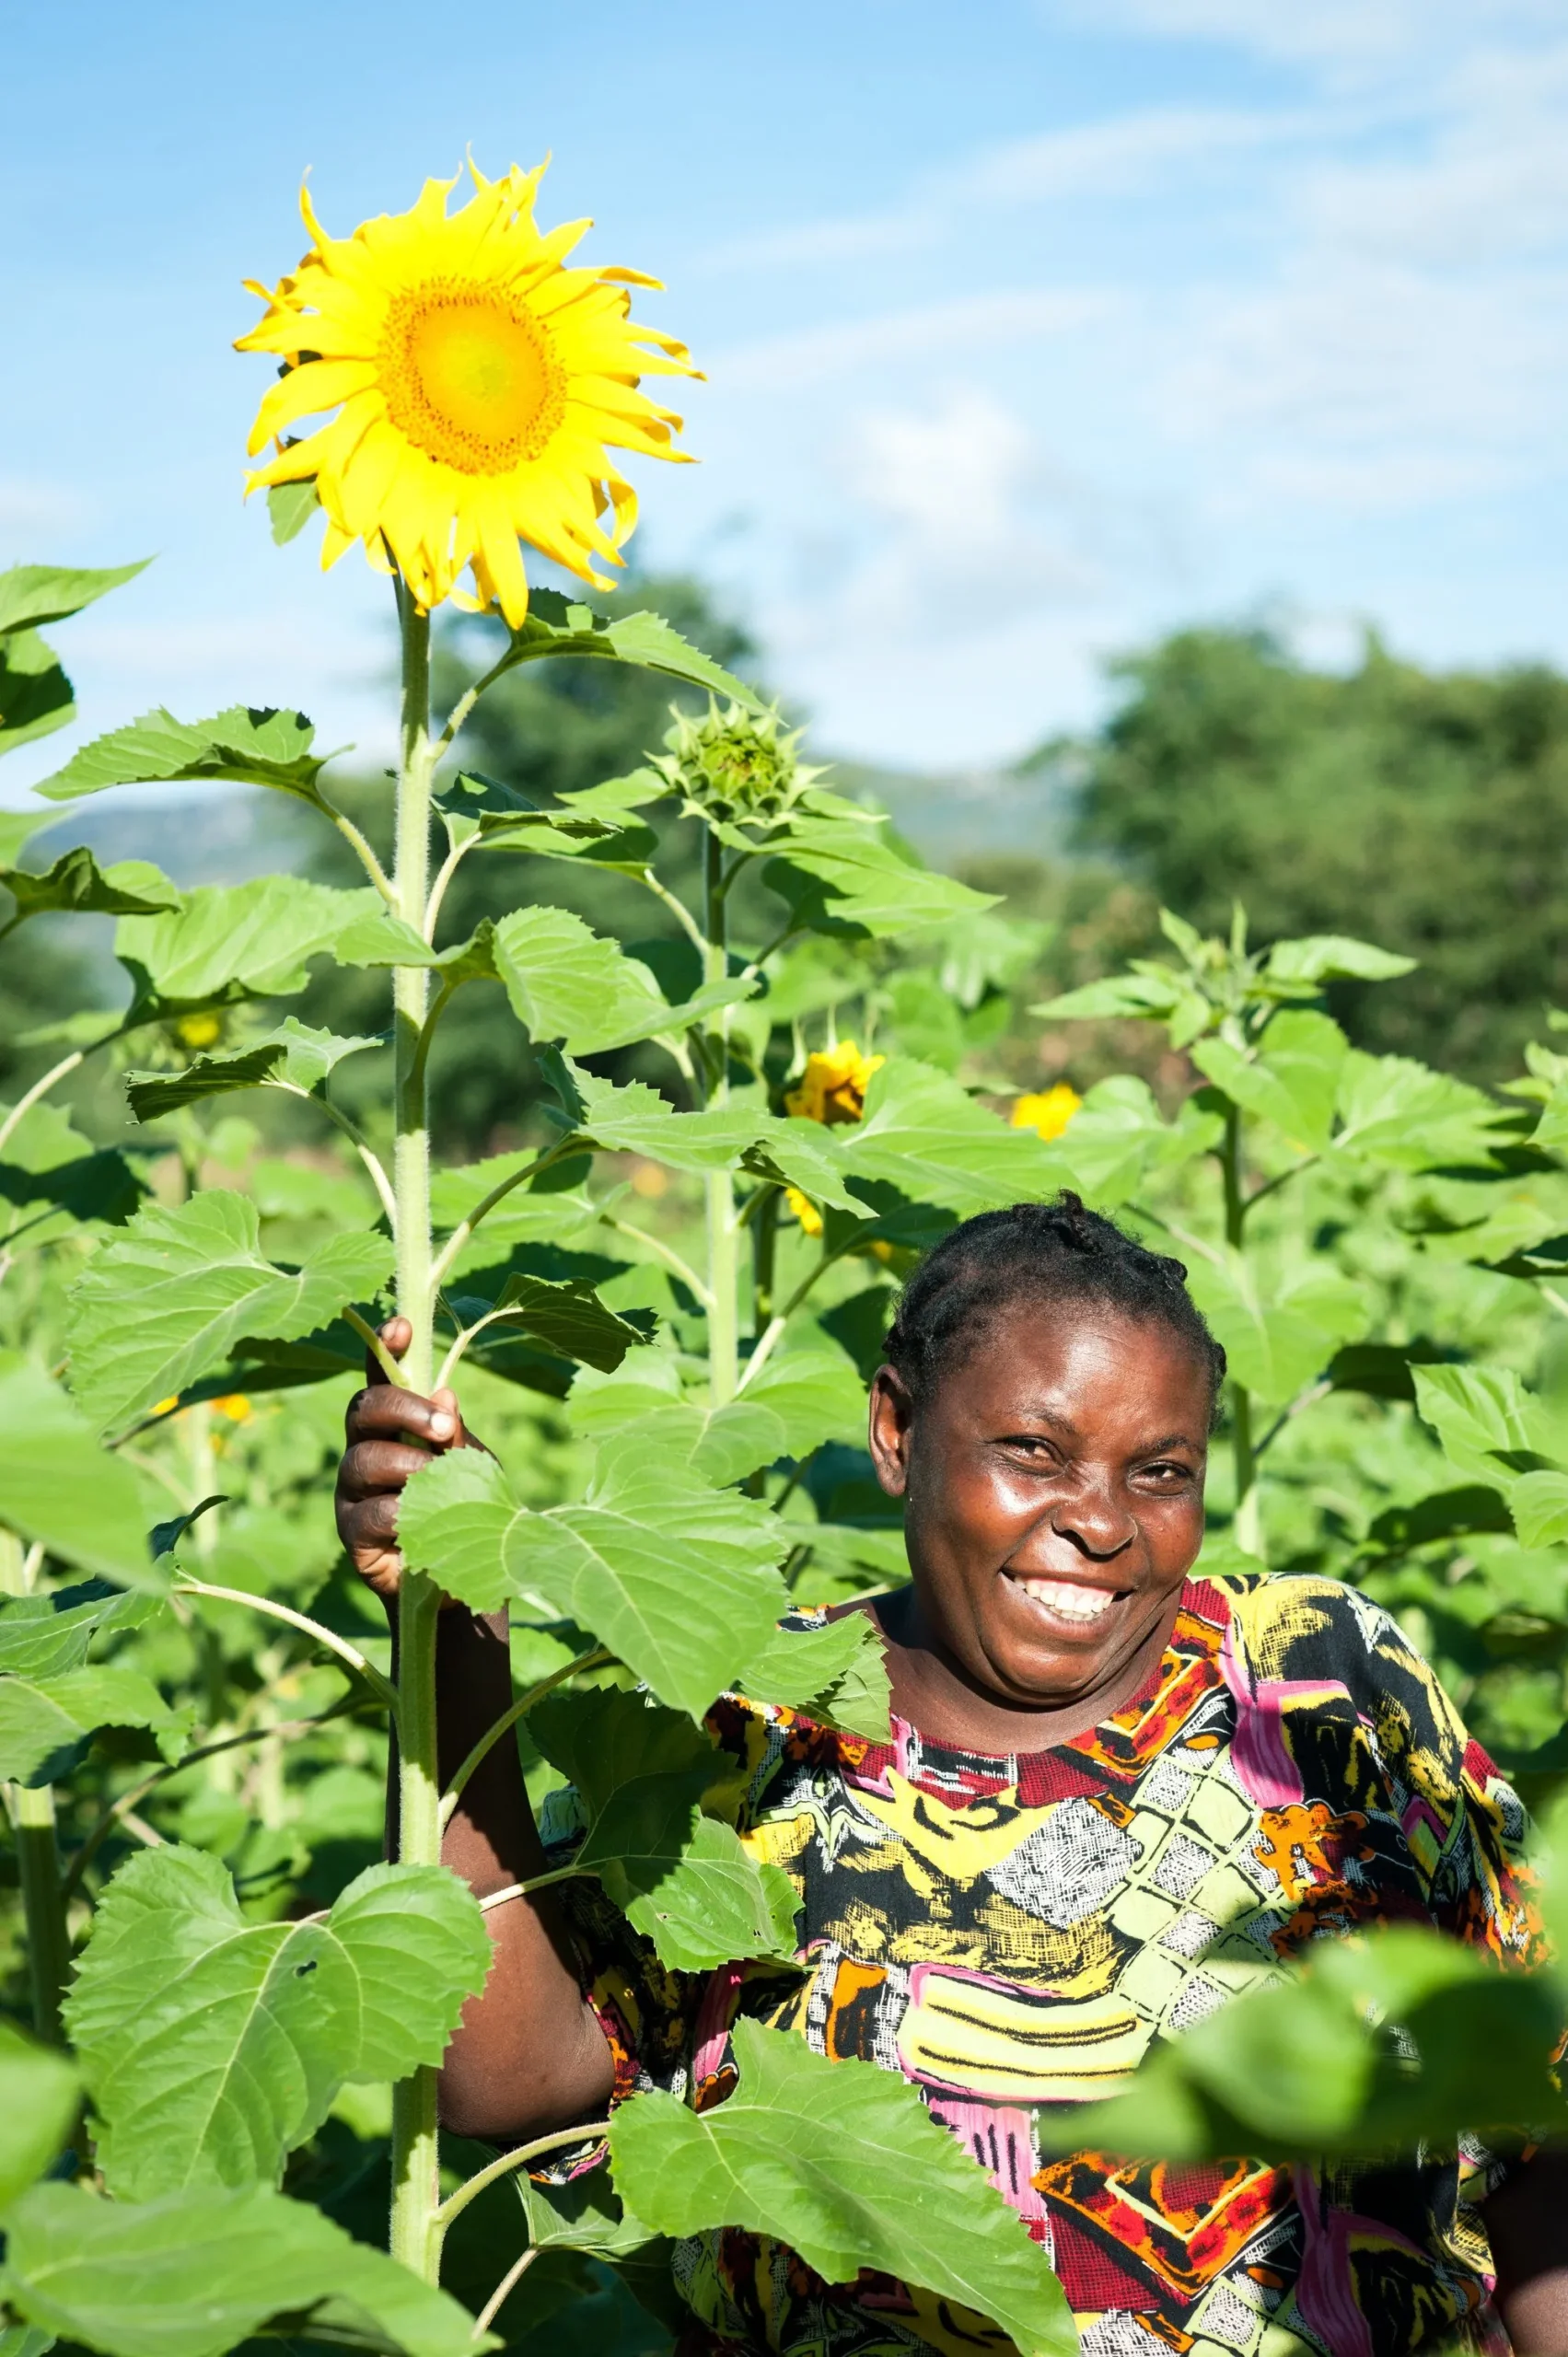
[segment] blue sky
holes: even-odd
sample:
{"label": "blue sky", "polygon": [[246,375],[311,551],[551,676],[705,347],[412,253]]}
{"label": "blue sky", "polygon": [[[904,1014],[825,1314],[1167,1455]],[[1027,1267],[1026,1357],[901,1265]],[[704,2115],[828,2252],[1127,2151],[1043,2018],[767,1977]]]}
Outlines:
{"label": "blue sky", "polygon": [[[162,700],[190,717],[236,699],[303,704],[329,741],[385,746],[386,586],[353,553],[323,578],[307,540],[273,551],[260,504],[239,505],[243,438],[267,373],[227,348],[255,315],[241,277],[276,278],[303,250],[296,201],[305,168],[329,227],[405,205],[469,146],[487,171],[554,151],[540,219],[596,216],[583,258],[653,270],[668,286],[639,310],[688,340],[709,377],[685,401],[697,469],[641,468],[645,560],[696,564],[730,590],[763,638],[773,679],[811,708],[819,749],[938,768],[995,764],[1103,708],[1103,658],[1181,621],[1269,613],[1317,660],[1340,662],[1370,621],[1401,651],[1438,664],[1568,656],[1568,542],[1563,389],[1568,359],[1568,18],[1547,0],[988,0],[963,12],[925,0],[798,0],[787,11],[683,0],[665,8],[332,0],[272,19],[193,0],[13,2],[7,12],[0,560],[159,561],[137,584],[59,633],[93,729]],[[60,737],[7,761],[6,799],[65,749]]]}

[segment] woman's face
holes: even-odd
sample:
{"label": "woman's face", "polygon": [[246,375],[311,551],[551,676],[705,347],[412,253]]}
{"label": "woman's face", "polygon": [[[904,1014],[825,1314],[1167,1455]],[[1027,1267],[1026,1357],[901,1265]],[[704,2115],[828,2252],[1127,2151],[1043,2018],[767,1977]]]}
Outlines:
{"label": "woman's face", "polygon": [[1209,1398],[1207,1375],[1190,1345],[1162,1323],[1136,1321],[1098,1306],[1019,1303],[996,1313],[967,1358],[956,1359],[917,1410],[893,1370],[881,1369],[872,1390],[870,1445],[883,1489],[906,1499],[906,1536],[923,1636],[969,1683],[999,1701],[1045,1710],[1092,1701],[1122,1680],[1139,1653],[1168,1621],[1175,1596],[1202,1544]]}

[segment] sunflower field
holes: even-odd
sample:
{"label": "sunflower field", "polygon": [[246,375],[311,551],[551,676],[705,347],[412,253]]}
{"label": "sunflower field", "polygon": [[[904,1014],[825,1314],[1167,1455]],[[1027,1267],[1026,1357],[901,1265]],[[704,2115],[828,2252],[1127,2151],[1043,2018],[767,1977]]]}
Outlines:
{"label": "sunflower field", "polygon": [[[1028,2353],[1076,2347],[1061,2286],[993,2185],[898,2076],[755,2029],[732,2097],[702,2114],[661,2092],[500,2154],[437,2131],[436,2068],[491,1955],[483,1905],[439,1862],[443,1823],[491,1742],[518,1744],[532,1798],[575,1783],[589,1820],[577,1863],[674,1968],[794,1957],[792,1887],[739,1840],[701,1721],[729,1689],[873,1740],[888,1736],[887,1674],[861,1617],[791,1633],[780,1615],[901,1580],[902,1531],[864,1452],[865,1396],[901,1274],[959,1218],[1067,1187],[1179,1257],[1230,1362],[1205,1560],[1327,1571],[1398,1615],[1483,1742],[1547,1813],[1568,1768],[1568,1056],[1546,1036],[1493,1090],[1353,1043],[1322,1004],[1333,982],[1391,983],[1409,963],[1360,938],[1211,939],[1167,913],[1165,955],[1033,1004],[1039,929],[914,857],[871,807],[839,791],[757,693],[652,611],[615,614],[526,580],[521,542],[600,590],[636,511],[612,451],[674,459],[679,422],[637,389],[691,363],[628,316],[637,273],[567,266],[582,228],[536,229],[536,175],[478,176],[335,241],[320,229],[240,346],[281,364],[251,440],[277,540],[319,528],[327,563],[357,543],[391,581],[401,649],[399,766],[383,793],[345,795],[300,713],[249,703],[192,722],[158,708],[83,748],[0,828],[9,929],[64,911],[111,927],[119,993],[28,1043],[37,1075],[0,1114],[0,1771],[6,1803],[0,2038],[3,2356],[211,2357],[251,2343],[448,2357],[488,2348],[655,2357],[673,2345],[670,2242],[723,2224],[773,2234],[834,2282],[869,2267],[928,2288]],[[1083,2132],[1111,2150],[1348,2155],[1562,2112],[1547,2067],[1564,1996],[1551,1973],[1501,1980],[1436,1936],[1406,1930],[1345,1947],[1308,1984],[1264,1967],[1224,2017],[1160,2049]],[[146,782],[279,794],[356,865],[352,886],[280,875],[190,889],[142,858],[103,865],[67,830],[90,796]],[[465,763],[465,728],[525,666],[640,669],[687,698],[637,768],[540,802]],[[338,1550],[330,1499],[345,1406],[369,1362],[385,1380],[455,1384],[488,1447],[434,1458],[408,1490],[396,1634]],[[433,1050],[454,1001],[471,989],[537,1074],[516,1147],[460,1163],[433,1151]],[[64,725],[73,691],[45,633],[130,577],[26,564],[0,575],[0,750]],[[453,1772],[437,1764],[434,1658],[441,1595],[511,1616],[514,1709]],[[1128,1037],[1161,1038],[1160,1093],[1137,1072],[1018,1090],[1018,1042]],[[450,600],[492,615],[494,659],[432,711],[432,611]],[[607,2165],[563,2188],[535,2182],[528,2163],[601,2136]],[[468,862],[490,873],[504,913],[453,926]],[[590,911],[645,910],[628,926],[505,887],[558,871]],[[308,1019],[330,990],[366,1013],[353,1034]],[[400,1363],[378,1333],[394,1309],[412,1330]]]}

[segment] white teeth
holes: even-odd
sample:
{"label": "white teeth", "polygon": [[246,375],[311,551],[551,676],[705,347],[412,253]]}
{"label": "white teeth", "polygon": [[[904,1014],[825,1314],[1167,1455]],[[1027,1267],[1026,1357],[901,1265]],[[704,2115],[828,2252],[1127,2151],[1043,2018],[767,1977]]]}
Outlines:
{"label": "white teeth", "polygon": [[1114,1591],[1091,1587],[1074,1582],[1044,1578],[1023,1578],[1016,1583],[1033,1598],[1062,1619],[1091,1622],[1103,1616],[1116,1600]]}

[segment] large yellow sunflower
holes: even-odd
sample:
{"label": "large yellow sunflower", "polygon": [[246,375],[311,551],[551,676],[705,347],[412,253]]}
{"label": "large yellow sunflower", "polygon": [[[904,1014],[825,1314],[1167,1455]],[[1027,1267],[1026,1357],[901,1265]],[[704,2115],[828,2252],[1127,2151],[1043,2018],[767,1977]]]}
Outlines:
{"label": "large yellow sunflower", "polygon": [[[274,290],[246,281],[268,309],[236,349],[277,354],[285,372],[261,402],[248,446],[252,457],[275,437],[278,454],[249,477],[247,490],[314,479],[328,520],[321,561],[328,566],[356,539],[382,570],[393,563],[424,609],[456,595],[459,577],[470,565],[479,605],[496,604],[514,628],[527,616],[528,586],[518,539],[600,587],[595,560],[613,563],[636,518],[635,493],[608,456],[610,447],[671,459],[681,420],[636,389],[644,374],[698,375],[684,346],[630,319],[630,287],[659,284],[631,270],[567,269],[563,261],[590,224],[584,220],[541,234],[532,214],[542,167],[489,181],[470,164],[475,193],[452,215],[446,207],[456,180],[429,180],[411,212],[366,221],[346,240],[328,238],[301,192],[311,250]],[[301,440],[284,438],[301,420],[337,412]]]}

